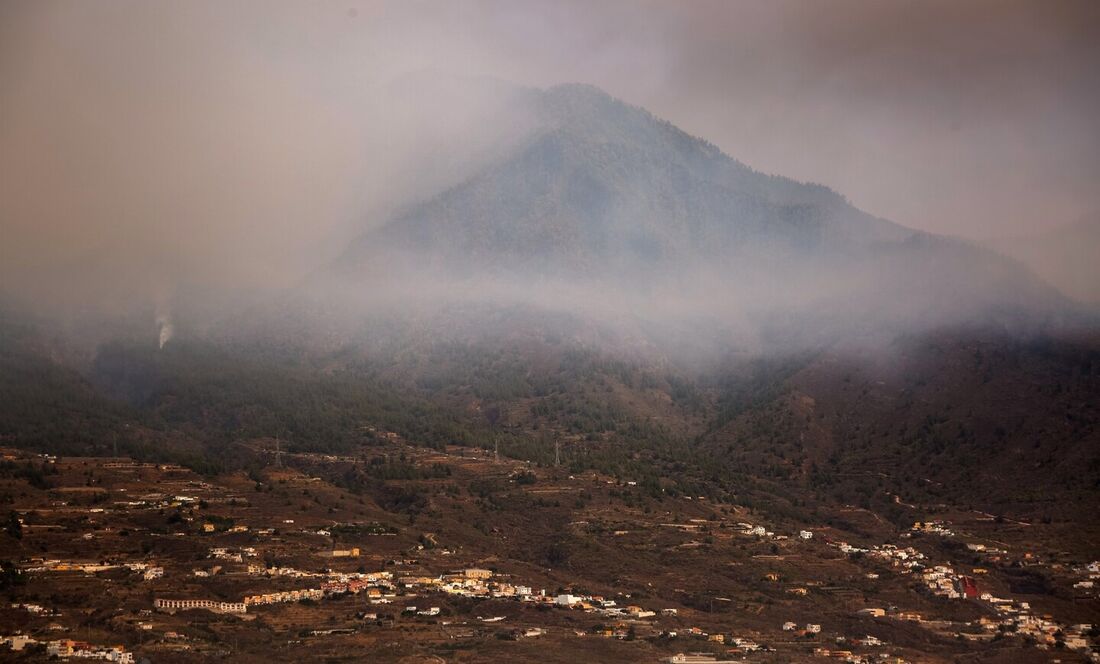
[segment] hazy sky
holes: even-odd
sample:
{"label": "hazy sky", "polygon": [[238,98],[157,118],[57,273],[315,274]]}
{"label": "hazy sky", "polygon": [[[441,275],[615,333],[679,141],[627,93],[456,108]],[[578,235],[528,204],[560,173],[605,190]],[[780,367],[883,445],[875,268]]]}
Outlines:
{"label": "hazy sky", "polygon": [[[91,282],[119,290],[167,288],[179,278],[248,284],[295,279],[358,227],[378,222],[386,208],[411,190],[409,164],[432,151],[432,137],[381,113],[385,84],[420,70],[492,76],[536,87],[575,81],[593,83],[702,137],[757,169],[830,185],[867,211],[914,227],[970,237],[1013,235],[1071,222],[1100,210],[1100,2],[814,2],[590,2],[309,2],[1,0],[0,10],[0,279],[15,290],[35,283],[75,292]],[[469,128],[468,118],[443,119],[433,131]],[[428,103],[425,117],[450,112]]]}

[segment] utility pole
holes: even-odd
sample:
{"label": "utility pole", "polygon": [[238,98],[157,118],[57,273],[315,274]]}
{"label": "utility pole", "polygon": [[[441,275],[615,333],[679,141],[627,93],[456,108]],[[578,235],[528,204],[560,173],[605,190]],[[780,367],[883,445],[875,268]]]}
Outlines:
{"label": "utility pole", "polygon": [[502,414],[499,405],[495,404],[482,411],[489,426],[491,435],[494,443],[494,463],[499,463],[499,439],[498,424]]}
{"label": "utility pole", "polygon": [[560,440],[555,439],[555,466],[559,468],[561,464],[560,455]]}

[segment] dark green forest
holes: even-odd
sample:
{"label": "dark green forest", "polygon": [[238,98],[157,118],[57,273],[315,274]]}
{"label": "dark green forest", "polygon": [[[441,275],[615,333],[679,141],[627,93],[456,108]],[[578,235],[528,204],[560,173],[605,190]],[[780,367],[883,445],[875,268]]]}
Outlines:
{"label": "dark green forest", "polygon": [[[392,354],[368,353],[352,347],[321,354],[283,346],[179,339],[160,349],[153,344],[117,341],[101,345],[83,371],[55,359],[33,326],[5,321],[0,339],[0,439],[4,445],[64,455],[127,455],[140,459],[176,462],[209,474],[250,467],[258,462],[249,442],[279,438],[284,451],[361,455],[370,461],[364,478],[401,478],[413,470],[372,450],[394,435],[411,445],[441,449],[449,445],[490,450],[543,467],[558,464],[575,473],[592,470],[635,483],[631,495],[654,500],[678,493],[792,510],[804,504],[807,489],[818,498],[898,513],[894,493],[930,501],[951,499],[985,506],[1024,505],[1042,511],[1054,492],[1068,505],[1088,506],[1100,490],[1097,393],[1100,382],[1100,355],[1092,345],[1050,341],[1022,343],[1001,338],[906,340],[907,363],[887,376],[852,358],[839,363],[827,350],[756,359],[693,374],[666,364],[644,363],[552,338],[536,348],[503,342],[414,344]],[[1025,476],[1045,476],[1043,496],[1029,490]]]}

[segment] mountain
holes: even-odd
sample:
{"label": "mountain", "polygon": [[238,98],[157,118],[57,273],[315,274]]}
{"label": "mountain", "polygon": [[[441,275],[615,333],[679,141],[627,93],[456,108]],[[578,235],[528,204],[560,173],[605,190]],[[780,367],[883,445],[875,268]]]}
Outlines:
{"label": "mountain", "polygon": [[906,239],[914,232],[857,211],[837,194],[825,188],[758,173],[669,124],[589,86],[568,85],[534,93],[523,101],[536,107],[530,112],[543,121],[533,136],[509,156],[440,195],[416,205],[359,242],[358,251],[375,255],[372,248],[423,253],[452,267],[471,263],[531,272],[606,274],[624,270],[680,265],[687,261],[717,260],[742,250],[816,251]]}
{"label": "mountain", "polygon": [[926,503],[972,504],[1016,513],[1082,515],[1093,509],[1100,484],[1100,401],[1100,346],[1095,335],[1089,338],[1019,338],[977,330],[954,330],[899,338],[887,352],[848,352],[838,349],[791,358],[783,363],[761,364],[727,376],[718,412],[699,444],[713,455],[715,462],[779,485],[798,486],[801,492],[826,494],[842,502],[869,507],[882,514],[905,513],[892,504],[895,493]]}
{"label": "mountain", "polygon": [[[233,464],[233,442],[283,434],[300,450],[352,450],[378,428],[426,446],[502,444],[504,453],[546,464],[554,441],[566,441],[577,465],[617,474],[679,473],[689,490],[780,495],[792,491],[826,491],[817,485],[849,465],[888,474],[891,463],[906,468],[907,477],[928,468],[955,496],[987,503],[1028,502],[1013,492],[1026,469],[1079,496],[1095,491],[1097,359],[1095,332],[1069,301],[1013,260],[958,240],[919,232],[863,213],[825,187],[759,173],[644,111],[584,85],[506,91],[492,118],[503,125],[521,117],[523,128],[503,127],[510,138],[481,155],[464,178],[438,177],[444,184],[357,239],[337,264],[294,293],[239,308],[215,324],[201,324],[196,307],[174,306],[176,337],[160,348],[150,319],[129,335],[118,333],[75,361],[39,339],[51,333],[11,324],[0,338],[0,359],[15,378],[0,385],[9,402],[0,435],[18,446],[64,446],[102,453],[115,440],[126,449],[178,449]],[[503,432],[486,423],[485,409],[500,411]],[[924,489],[901,478],[889,488],[912,492]],[[966,477],[980,477],[985,491],[973,490]],[[77,325],[75,338],[100,337]],[[996,423],[1011,414],[1013,427]]]}
{"label": "mountain", "polygon": [[1032,329],[1075,316],[1073,304],[1016,262],[967,242],[913,230],[862,212],[830,188],[757,172],[669,123],[587,85],[566,85],[512,95],[516,115],[533,127],[509,149],[459,183],[411,205],[356,240],[328,274],[358,294],[388,291],[401,301],[437,296],[445,301],[490,302],[607,315],[662,325],[672,318],[690,319],[744,342],[766,336],[765,328],[783,327],[767,335],[800,337],[799,343],[830,341],[870,330],[894,332],[977,321],[1000,327]]}

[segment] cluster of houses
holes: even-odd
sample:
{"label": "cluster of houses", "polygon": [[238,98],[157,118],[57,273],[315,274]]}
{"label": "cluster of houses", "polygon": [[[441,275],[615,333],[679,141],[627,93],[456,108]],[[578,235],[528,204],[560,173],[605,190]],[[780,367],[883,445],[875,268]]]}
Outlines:
{"label": "cluster of houses", "polygon": [[[903,664],[907,661],[887,653],[877,653],[857,654],[848,649],[819,647],[814,649],[814,656],[862,664],[882,664],[889,662]],[[769,651],[773,650],[750,639],[722,634],[708,634],[692,627],[686,634],[717,643],[732,646],[727,649],[727,653],[742,656],[751,653]],[[679,653],[666,660],[671,664],[719,664],[723,662],[746,661],[742,659],[734,660],[724,660],[708,653]],[[876,637],[869,635],[858,639],[849,639],[845,637],[837,637],[837,644],[841,646],[853,646],[874,647],[886,645]],[[808,624],[800,631],[804,634],[816,634],[821,632],[820,625]],[[797,623],[789,622],[783,625],[783,630],[788,632],[799,631]],[[677,636],[672,631],[663,635],[669,637]]]}
{"label": "cluster of houses", "polygon": [[[878,647],[886,645],[881,639],[872,635],[867,635],[856,639],[851,639],[852,643],[859,646],[870,647]],[[844,637],[838,637],[838,642],[847,641]]]}
{"label": "cluster of houses", "polygon": [[23,565],[22,570],[27,573],[68,572],[77,572],[85,574],[95,574],[106,571],[125,568],[131,571],[145,573],[150,566],[145,562],[111,563],[103,561],[93,562],[68,561],[57,559],[32,559]]}
{"label": "cluster of houses", "polygon": [[60,615],[53,609],[49,609],[38,604],[20,603],[12,603],[10,608],[24,610],[33,615]]}
{"label": "cluster of houses", "polygon": [[256,576],[281,577],[298,578],[323,578],[329,576],[321,572],[314,572],[288,567],[265,567],[262,565],[249,563],[247,567],[247,573]]}
{"label": "cluster of houses", "polygon": [[[777,534],[761,525],[756,525],[745,522],[739,522],[734,525],[734,533],[742,535],[770,539],[780,541],[789,539],[788,535]],[[805,540],[811,539],[813,534],[809,531],[800,531],[800,537]]]}
{"label": "cluster of houses", "polygon": [[847,555],[864,555],[870,558],[890,564],[894,568],[907,574],[925,568],[925,556],[912,547],[900,547],[891,544],[875,545],[869,548],[857,547],[842,541],[830,541],[829,543]]}
{"label": "cluster of houses", "polygon": [[[225,528],[225,532],[232,533],[243,533],[249,531],[249,526],[242,524],[234,524]],[[204,533],[213,533],[219,530],[218,524],[209,521],[202,524],[202,529]]]}
{"label": "cluster of houses", "polygon": [[248,596],[244,598],[243,607],[283,603],[298,602],[304,600],[321,600],[324,596],[324,590],[316,588],[302,589],[260,594]]}
{"label": "cluster of houses", "polygon": [[[765,538],[780,541],[790,539],[788,535],[778,534],[761,525],[756,525],[746,522],[739,522],[733,525],[735,533],[745,536],[751,536]],[[797,537],[805,542],[813,539],[813,532],[808,530],[800,530]]]}
{"label": "cluster of houses", "polygon": [[215,559],[224,560],[230,562],[242,563],[246,557],[256,557],[257,553],[254,547],[242,547],[238,549],[231,549],[227,547],[212,547],[209,552],[210,557]]}
{"label": "cluster of houses", "polygon": [[93,574],[119,568],[121,565],[102,562],[77,562],[57,560],[44,560],[34,562],[24,567],[23,571],[29,573],[56,572],[79,572],[87,574]]}
{"label": "cluster of houses", "polygon": [[196,505],[202,500],[198,496],[180,495],[174,495],[154,492],[140,496],[124,501],[115,501],[111,503],[117,508],[127,510],[145,510],[173,508]]}
{"label": "cluster of houses", "polygon": [[738,522],[735,528],[738,533],[746,536],[767,537],[771,538],[776,536],[774,532],[767,530],[766,527],[745,522]]}
{"label": "cluster of houses", "polygon": [[[923,554],[910,547],[902,548],[890,544],[868,548],[855,547],[843,542],[831,543],[846,554],[861,554],[888,562],[902,573],[918,574],[927,589],[934,595],[955,600],[977,600],[989,604],[997,614],[997,618],[983,617],[976,624],[987,633],[1001,633],[1029,637],[1041,646],[1058,646],[1085,651],[1089,649],[1089,635],[1092,625],[1065,626],[1046,616],[1032,615],[1029,603],[995,596],[987,592],[981,592],[974,577],[957,571],[949,565],[930,565]],[[911,530],[933,533],[943,536],[955,536],[942,522],[917,522]],[[980,554],[1005,553],[976,543],[966,545],[969,551]],[[1100,561],[1086,567],[1091,579],[1100,579]],[[912,619],[906,613],[890,617]],[[973,574],[985,573],[985,569],[975,568]],[[884,612],[863,614],[875,616],[884,615]],[[877,612],[883,609],[866,609]],[[917,615],[915,620],[923,622]]]}
{"label": "cluster of houses", "polygon": [[709,640],[719,643],[729,644],[733,647],[729,650],[735,650],[744,653],[749,653],[762,651],[767,648],[750,639],[731,635],[728,637],[724,634],[719,633],[710,635]]}
{"label": "cluster of houses", "polygon": [[710,633],[697,627],[690,627],[681,631],[670,631],[662,632],[661,636],[668,639],[687,638],[702,639],[714,643],[731,645],[730,652],[738,651],[742,653],[747,653],[765,651],[770,649],[748,638],[721,632]]}
{"label": "cluster of houses", "polygon": [[800,630],[799,625],[791,620],[782,624],[782,630],[786,632],[798,632],[802,635],[808,635],[819,634],[822,628],[820,624],[812,623],[808,623]]}
{"label": "cluster of houses", "polygon": [[422,592],[438,592],[475,598],[527,596],[533,591],[528,587],[514,585],[495,580],[493,571],[477,568],[471,568],[439,576],[406,575],[395,578],[392,572],[384,571],[370,573],[334,574],[329,575],[329,580],[321,585],[321,590],[329,595],[366,592],[372,603],[388,603],[400,594],[407,595]]}
{"label": "cluster of houses", "polygon": [[85,642],[64,639],[60,640],[47,642],[47,656],[61,658],[76,658],[95,659],[122,664],[131,664],[135,661],[133,653],[126,651],[122,645],[103,646],[90,644]]}
{"label": "cluster of houses", "polygon": [[846,649],[818,647],[814,649],[814,653],[815,657],[822,658],[834,659],[846,662],[850,664],[908,664],[908,660],[886,653],[857,654]]}
{"label": "cluster of houses", "polygon": [[571,594],[560,594],[552,597],[542,594],[529,596],[525,600],[572,609],[577,609],[611,618],[624,618],[641,619],[652,618],[658,614],[654,611],[645,609],[640,606],[634,605],[619,607],[615,601],[598,596],[582,595],[576,595]]}
{"label": "cluster of houses", "polygon": [[1085,577],[1077,581],[1073,584],[1073,588],[1077,591],[1089,592],[1100,588],[1100,561],[1094,561],[1081,568],[1077,568],[1073,571]]}
{"label": "cluster of houses", "polygon": [[493,571],[473,568],[456,573],[436,577],[418,576],[407,576],[394,579],[392,572],[384,571],[369,573],[332,573],[328,574],[304,572],[290,568],[272,568],[264,571],[270,576],[316,577],[320,576],[328,578],[317,587],[258,594],[247,596],[239,603],[189,599],[157,599],[154,606],[161,610],[178,610],[203,609],[221,613],[245,613],[248,607],[311,600],[317,601],[329,596],[365,593],[373,604],[391,603],[399,594],[421,591],[436,591],[472,597],[525,597],[533,595],[530,588],[492,581]]}
{"label": "cluster of houses", "polygon": [[990,547],[981,543],[967,543],[966,548],[971,552],[988,556],[991,555],[1002,555],[1007,554],[1007,551],[993,547]]}
{"label": "cluster of houses", "polygon": [[997,619],[985,617],[979,619],[978,624],[987,632],[1001,632],[1034,639],[1037,645],[1054,646],[1060,642],[1063,647],[1082,651],[1089,650],[1089,642],[1088,637],[1093,628],[1091,624],[1063,625],[1055,621],[1049,616],[1037,616],[1033,614],[1029,603],[994,596],[989,593],[982,593],[979,599],[990,604],[998,614]]}
{"label": "cluster of houses", "polygon": [[946,537],[952,537],[956,535],[943,521],[928,521],[926,522],[915,522],[911,528],[911,532],[919,532],[929,534],[934,534]]}
{"label": "cluster of houses", "polygon": [[973,599],[978,597],[978,591],[977,584],[973,577],[958,574],[952,567],[943,565],[936,565],[921,572],[922,579],[926,586],[933,594],[950,599]]}
{"label": "cluster of houses", "polygon": [[868,557],[888,563],[895,568],[899,568],[907,572],[911,572],[924,568],[926,557],[922,553],[911,547],[899,547],[889,544],[874,546],[866,552]]}
{"label": "cluster of houses", "polygon": [[126,650],[120,645],[96,645],[81,641],[65,639],[42,642],[29,636],[21,634],[7,636],[0,636],[0,646],[4,646],[15,652],[20,652],[31,646],[41,647],[44,643],[47,656],[51,658],[63,659],[76,658],[99,660],[121,664],[134,664],[134,654]]}
{"label": "cluster of houses", "polygon": [[[889,564],[901,574],[919,574],[926,588],[935,595],[951,599],[978,598],[978,587],[973,577],[957,573],[952,567],[944,565],[929,566],[925,555],[911,547],[900,547],[890,544],[880,545],[864,548],[852,546],[845,542],[833,542],[833,545],[848,555],[863,555]],[[943,525],[938,522],[917,523],[914,528],[918,526],[937,528]],[[877,578],[877,575],[868,574],[868,578]]]}
{"label": "cluster of houses", "polygon": [[[636,605],[620,606],[613,600],[595,596],[566,593],[553,595],[541,590],[536,593],[531,587],[508,582],[498,578],[488,569],[470,568],[438,576],[396,576],[388,571],[365,573],[315,573],[283,568],[263,570],[269,576],[322,576],[326,578],[318,587],[249,595],[240,603],[198,599],[173,599],[159,598],[154,602],[157,609],[167,611],[202,609],[220,613],[245,613],[248,607],[321,599],[347,594],[366,594],[371,604],[390,604],[399,596],[414,596],[422,592],[435,592],[478,599],[504,598],[593,613],[610,618],[643,619],[655,617],[657,612]],[[438,615],[438,608],[433,607],[425,611],[414,608],[413,613],[427,616]],[[676,609],[666,609],[663,613],[674,614]]]}

